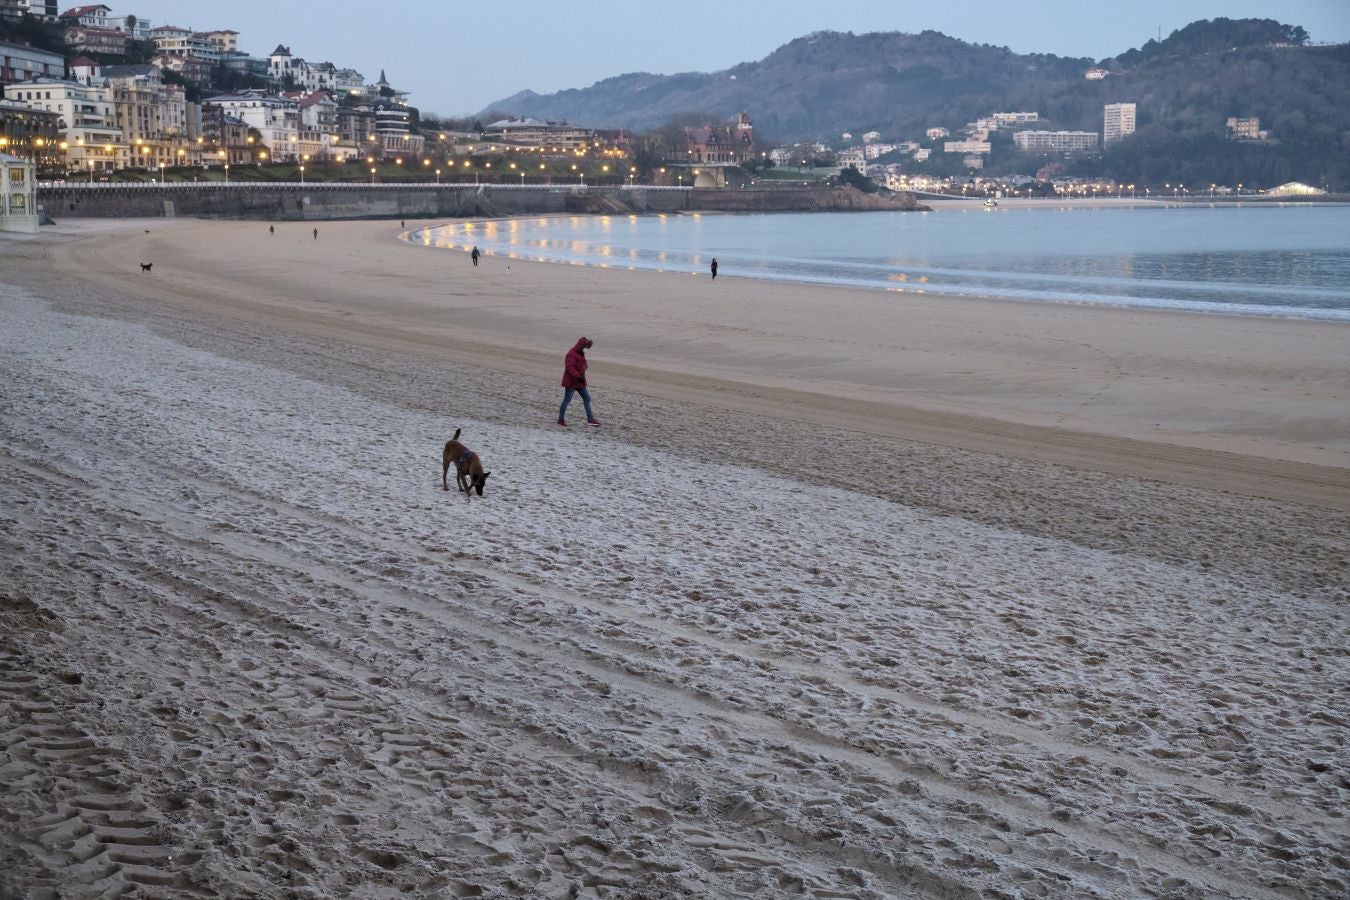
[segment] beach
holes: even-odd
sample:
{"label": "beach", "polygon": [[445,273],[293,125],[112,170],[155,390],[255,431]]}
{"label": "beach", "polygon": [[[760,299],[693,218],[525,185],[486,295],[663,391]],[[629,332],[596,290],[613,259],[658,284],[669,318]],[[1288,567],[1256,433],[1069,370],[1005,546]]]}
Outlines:
{"label": "beach", "polygon": [[[1350,892],[1347,602],[1350,589],[1350,327],[1334,324],[761,283],[747,278],[542,264],[419,247],[416,221],[265,223],[146,220],[74,222],[0,242],[0,767],[0,893],[6,896],[971,897],[1320,897]],[[587,335],[598,429],[555,426],[564,351]],[[483,498],[441,491],[440,448],[457,428],[493,473]]]}

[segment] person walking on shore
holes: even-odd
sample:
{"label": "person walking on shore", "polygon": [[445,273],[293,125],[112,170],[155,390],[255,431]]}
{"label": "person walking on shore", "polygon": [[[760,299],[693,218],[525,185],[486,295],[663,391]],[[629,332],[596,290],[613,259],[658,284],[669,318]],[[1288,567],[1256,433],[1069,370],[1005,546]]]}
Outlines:
{"label": "person walking on shore", "polygon": [[317,240],[318,232],[318,230],[316,226],[313,230],[313,236],[314,240]]}
{"label": "person walking on shore", "polygon": [[718,272],[718,262],[716,258],[713,258],[710,267],[712,281],[716,279]]}
{"label": "person walking on shore", "polygon": [[475,267],[478,266],[480,256],[480,252],[476,245],[472,248],[471,255],[472,262]]}
{"label": "person walking on shore", "polygon": [[588,364],[584,351],[594,345],[589,338],[582,336],[570,351],[566,354],[564,372],[561,384],[565,390],[563,399],[559,409],[557,425],[566,427],[565,414],[575,392],[579,393],[582,399],[587,419],[587,426],[598,427],[602,424],[594,417],[591,404],[591,398],[588,390],[586,372]]}

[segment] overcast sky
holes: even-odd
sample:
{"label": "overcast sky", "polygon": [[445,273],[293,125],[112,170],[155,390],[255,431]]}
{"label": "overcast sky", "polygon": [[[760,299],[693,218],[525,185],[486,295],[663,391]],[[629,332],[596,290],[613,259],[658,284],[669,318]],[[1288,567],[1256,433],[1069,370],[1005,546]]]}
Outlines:
{"label": "overcast sky", "polygon": [[1314,41],[1350,42],[1350,0],[1130,0],[1120,3],[1068,0],[851,0],[838,4],[814,0],[689,0],[652,7],[640,2],[561,2],[451,3],[444,0],[234,0],[225,3],[176,0],[110,0],[114,15],[134,14],[150,19],[153,26],[174,25],[201,30],[228,28],[240,32],[241,50],[264,58],[281,42],[297,57],[355,68],[372,83],[384,68],[391,85],[411,93],[410,102],[425,112],[454,116],[478,112],[491,103],[527,88],[543,93],[588,86],[607,77],[637,71],[667,74],[690,71],[712,72],[760,59],[790,40],[818,30],[918,32],[929,28],[969,42],[1007,46],[1018,53],[1041,52],[1098,59],[1115,55],[1201,18],[1269,18],[1305,27]]}

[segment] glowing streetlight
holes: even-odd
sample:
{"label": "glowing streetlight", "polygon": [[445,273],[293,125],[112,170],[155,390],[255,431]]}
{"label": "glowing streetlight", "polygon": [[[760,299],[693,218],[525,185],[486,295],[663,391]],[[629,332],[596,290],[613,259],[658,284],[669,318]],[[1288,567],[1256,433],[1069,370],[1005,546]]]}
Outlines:
{"label": "glowing streetlight", "polygon": [[376,168],[372,166],[369,170],[370,172],[372,186],[375,182]]}

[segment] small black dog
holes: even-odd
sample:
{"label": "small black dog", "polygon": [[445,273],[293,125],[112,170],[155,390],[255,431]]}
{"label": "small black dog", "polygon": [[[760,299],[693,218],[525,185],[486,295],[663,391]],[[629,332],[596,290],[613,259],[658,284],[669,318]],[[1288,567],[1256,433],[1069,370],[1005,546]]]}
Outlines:
{"label": "small black dog", "polygon": [[140,268],[143,273],[150,273],[153,263],[140,263]]}

